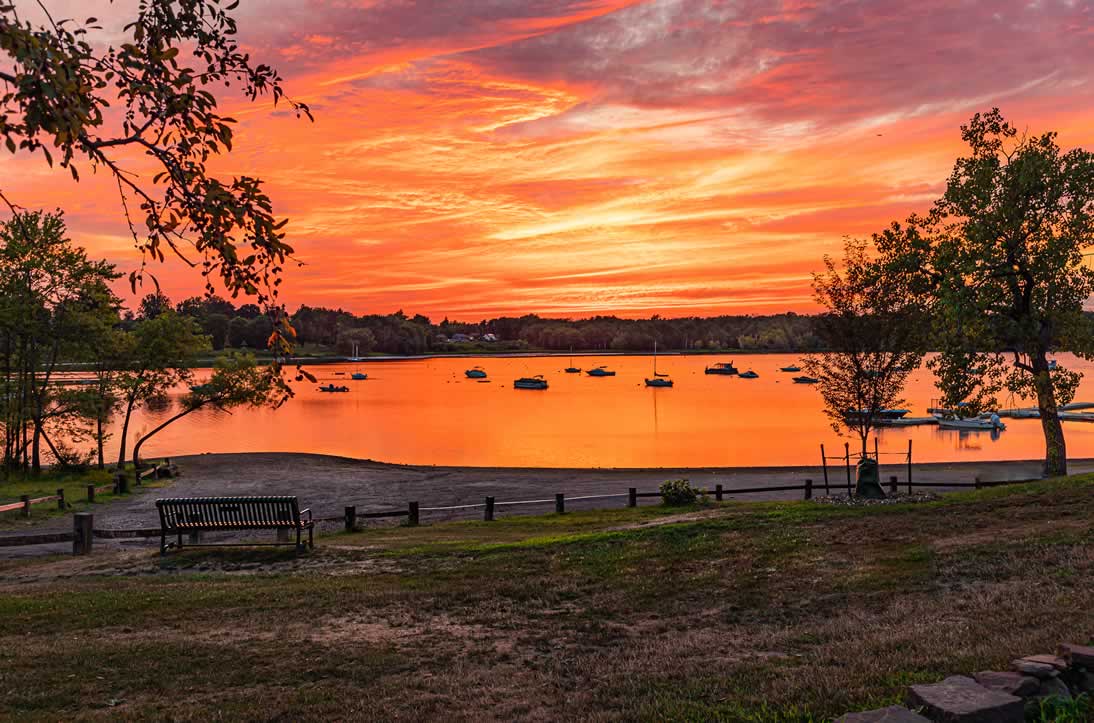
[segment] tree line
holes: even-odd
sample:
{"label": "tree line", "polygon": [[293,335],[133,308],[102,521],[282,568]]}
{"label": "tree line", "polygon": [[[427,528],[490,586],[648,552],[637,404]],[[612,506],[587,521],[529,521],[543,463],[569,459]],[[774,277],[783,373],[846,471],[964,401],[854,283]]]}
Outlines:
{"label": "tree line", "polygon": [[[356,315],[344,310],[304,305],[288,316],[298,344],[313,345],[342,355],[377,353],[404,355],[451,351],[579,350],[650,351],[655,341],[662,350],[695,350],[809,351],[821,348],[810,316],[793,313],[757,316],[747,315],[706,317],[628,319],[606,316],[575,320],[546,318],[533,314],[516,317],[502,317],[473,322],[443,320],[435,323],[423,315],[408,316],[404,313]],[[265,349],[274,324],[254,303],[237,306],[218,296],[191,297],[173,305],[162,293],[146,296],[130,319],[150,318],[166,308],[193,319],[210,339],[213,349]]]}

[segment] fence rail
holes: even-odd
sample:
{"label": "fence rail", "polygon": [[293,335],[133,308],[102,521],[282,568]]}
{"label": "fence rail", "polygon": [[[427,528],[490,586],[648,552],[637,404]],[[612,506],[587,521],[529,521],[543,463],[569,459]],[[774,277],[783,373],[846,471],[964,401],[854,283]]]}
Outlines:
{"label": "fence rail", "polygon": [[[550,498],[496,501],[494,497],[485,497],[484,502],[442,506],[420,507],[417,501],[408,502],[406,508],[358,512],[355,505],[346,506],[342,516],[315,517],[316,522],[343,522],[347,531],[358,530],[358,520],[406,517],[408,526],[419,525],[420,512],[441,512],[483,508],[485,521],[493,521],[496,507],[555,503],[555,513],[564,513],[566,501],[573,502],[627,497],[627,507],[636,507],[639,499],[661,497],[661,491],[640,491],[630,487],[626,493],[609,493],[568,497],[560,492]],[[157,537],[161,532],[159,528],[118,529],[93,529],[91,513],[75,513],[73,532],[54,532],[0,537],[0,547],[4,547],[72,542],[74,554],[87,554],[94,538],[107,539]],[[699,489],[700,494],[714,496],[717,501],[738,495],[793,491],[802,491],[806,500],[812,499],[814,491],[820,489],[811,478],[801,484],[730,488],[718,484],[712,489]],[[907,482],[908,490],[915,488],[980,489],[1038,481],[1034,479],[983,481],[978,478],[973,482]],[[25,500],[0,507],[0,512],[23,508],[29,510],[29,505],[42,502],[57,501],[64,505],[63,490],[58,490],[58,495]],[[113,489],[113,485],[97,488],[88,484],[89,500],[93,500],[93,492]],[[897,477],[891,475],[887,483],[891,493],[896,493],[898,484]]]}

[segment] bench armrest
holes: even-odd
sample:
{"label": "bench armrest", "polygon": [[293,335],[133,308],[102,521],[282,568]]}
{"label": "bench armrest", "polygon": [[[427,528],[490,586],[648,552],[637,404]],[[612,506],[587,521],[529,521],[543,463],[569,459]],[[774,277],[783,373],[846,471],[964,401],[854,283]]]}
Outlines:
{"label": "bench armrest", "polygon": [[301,510],[299,514],[302,522],[306,514],[308,522],[312,521],[312,511],[308,508],[303,509],[305,510]]}

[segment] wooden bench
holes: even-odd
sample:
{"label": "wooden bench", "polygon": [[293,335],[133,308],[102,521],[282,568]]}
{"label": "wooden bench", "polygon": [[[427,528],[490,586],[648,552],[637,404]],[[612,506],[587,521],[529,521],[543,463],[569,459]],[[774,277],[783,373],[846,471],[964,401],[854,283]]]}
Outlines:
{"label": "wooden bench", "polygon": [[[161,523],[161,554],[165,555],[172,546],[183,547],[182,535],[212,531],[278,530],[279,542],[269,543],[220,543],[241,545],[262,544],[267,545],[294,544],[286,537],[282,542],[280,532],[296,531],[295,545],[298,550],[305,549],[301,539],[304,529],[308,534],[307,547],[312,548],[314,524],[310,509],[299,510],[296,496],[255,496],[241,497],[164,498],[156,501]],[[177,536],[177,543],[167,541],[168,536]],[[195,546],[208,546],[194,543],[188,544]]]}

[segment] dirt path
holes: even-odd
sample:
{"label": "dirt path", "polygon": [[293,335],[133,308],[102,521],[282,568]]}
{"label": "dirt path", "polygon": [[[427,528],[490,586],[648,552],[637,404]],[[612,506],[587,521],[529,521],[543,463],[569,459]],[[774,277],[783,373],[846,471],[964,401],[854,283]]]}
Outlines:
{"label": "dirt path", "polygon": [[[653,492],[665,479],[686,478],[694,485],[710,488],[721,483],[732,500],[732,489],[754,486],[802,483],[807,478],[813,478],[818,495],[823,494],[821,469],[814,467],[661,469],[556,469],[405,466],[321,455],[278,453],[188,455],[176,459],[183,474],[170,485],[96,508],[96,529],[125,529],[155,527],[159,523],[153,500],[166,496],[271,495],[293,494],[318,517],[342,516],[345,506],[355,505],[359,512],[406,507],[408,500],[420,501],[423,522],[451,519],[479,518],[482,508],[448,511],[430,511],[426,508],[479,503],[488,495],[497,498],[497,515],[544,513],[553,510],[553,503],[507,507],[503,501],[551,499],[557,491],[572,497],[618,493],[621,497],[567,502],[567,510],[625,505],[628,487]],[[1041,462],[940,463],[915,465],[913,478],[926,482],[971,482],[978,476],[985,480],[1026,479],[1038,476]],[[66,544],[0,548],[0,558],[64,553]],[[154,544],[152,540],[97,540],[96,545],[121,548]],[[35,532],[71,529],[68,517],[51,519],[34,528]],[[741,500],[795,499],[799,492],[740,495]],[[1069,465],[1074,473],[1094,471],[1094,460],[1075,460]],[[830,474],[834,493],[846,488],[846,475]],[[891,473],[905,479],[905,469],[882,467],[883,480]],[[337,528],[339,523],[328,523],[327,528]]]}

